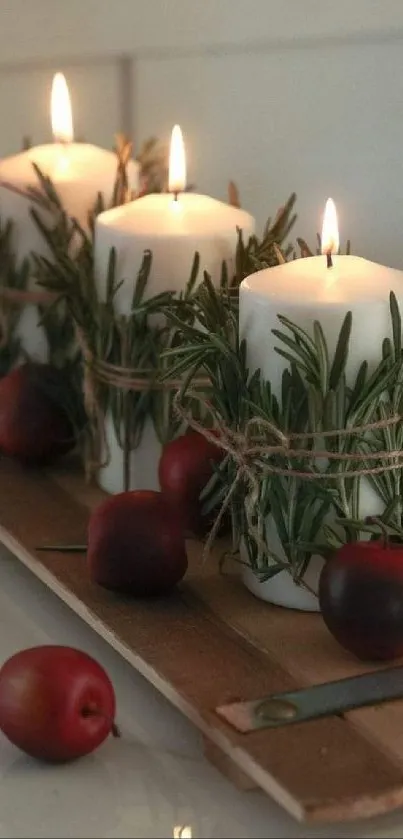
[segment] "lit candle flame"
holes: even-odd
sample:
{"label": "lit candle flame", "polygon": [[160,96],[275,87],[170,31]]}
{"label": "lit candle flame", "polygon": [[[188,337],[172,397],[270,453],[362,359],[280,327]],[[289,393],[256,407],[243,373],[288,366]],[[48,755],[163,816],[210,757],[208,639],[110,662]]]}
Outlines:
{"label": "lit candle flame", "polygon": [[175,125],[172,131],[170,148],[169,163],[169,172],[168,187],[169,191],[176,194],[185,190],[186,186],[186,159],[182,132],[179,125]]}
{"label": "lit candle flame", "polygon": [[183,826],[174,826],[173,839],[192,839],[192,830],[190,826],[187,825]]}
{"label": "lit candle flame", "polygon": [[51,96],[51,118],[52,130],[55,142],[64,143],[70,143],[73,139],[73,130],[72,113],[69,92],[65,76],[61,73],[56,73],[53,80]]}
{"label": "lit candle flame", "polygon": [[329,198],[326,203],[322,229],[321,246],[322,253],[329,256],[339,252],[339,236],[337,214],[335,205],[333,200]]}

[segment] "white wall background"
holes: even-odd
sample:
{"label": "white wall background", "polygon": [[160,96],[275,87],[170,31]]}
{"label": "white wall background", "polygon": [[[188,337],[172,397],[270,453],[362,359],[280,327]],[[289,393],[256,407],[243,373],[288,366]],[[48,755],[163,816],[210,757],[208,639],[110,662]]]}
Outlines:
{"label": "white wall background", "polygon": [[190,175],[200,190],[225,198],[228,179],[237,180],[244,206],[256,215],[260,225],[294,189],[298,193],[298,232],[314,243],[326,198],[331,194],[338,206],[342,239],[351,237],[354,252],[403,269],[403,0],[68,0],[0,0],[0,155],[14,153],[27,133],[36,143],[50,138],[49,95],[53,72],[58,68],[66,72],[71,89],[77,134],[110,148],[115,130],[129,130],[137,145],[151,133],[168,138],[173,122],[181,122],[187,144]]}

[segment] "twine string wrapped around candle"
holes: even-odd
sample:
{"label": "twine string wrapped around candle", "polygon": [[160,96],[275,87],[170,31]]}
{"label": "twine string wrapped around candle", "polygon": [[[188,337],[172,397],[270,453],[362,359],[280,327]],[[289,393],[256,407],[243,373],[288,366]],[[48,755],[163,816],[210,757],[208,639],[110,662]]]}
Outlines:
{"label": "twine string wrapped around candle", "polygon": [[[395,426],[403,420],[403,416],[397,414],[381,420],[351,427],[326,431],[285,433],[272,422],[261,417],[254,417],[247,421],[242,432],[230,428],[215,415],[214,418],[216,429],[212,431],[196,419],[182,401],[182,393],[178,391],[174,399],[174,407],[179,415],[188,425],[226,453],[237,464],[235,477],[226,494],[204,547],[203,558],[207,557],[219,531],[222,520],[242,479],[248,486],[244,501],[246,518],[249,532],[256,544],[258,566],[268,551],[265,537],[265,518],[259,509],[259,476],[274,475],[298,478],[311,481],[338,480],[343,478],[364,477],[397,470],[403,467],[403,450],[384,450],[365,453],[352,453],[334,452],[322,449],[303,449],[296,444],[329,438],[361,436],[371,432]],[[358,466],[354,469],[344,468],[332,473],[281,467],[265,459],[277,456],[311,462],[326,459],[342,463],[361,464],[363,460],[375,463],[387,461],[380,465]],[[211,404],[196,391],[190,390],[186,394],[188,399],[201,403],[204,409],[211,412]]]}
{"label": "twine string wrapped around candle", "polygon": [[14,288],[12,287],[0,286],[0,299],[15,305],[33,304],[42,305],[50,305],[58,299],[58,294],[50,291],[42,290],[29,290]]}
{"label": "twine string wrapped around candle", "polygon": [[88,421],[90,433],[85,436],[84,465],[87,481],[94,478],[102,463],[102,452],[104,452],[105,466],[109,458],[109,451],[104,430],[103,416],[99,402],[96,383],[93,372],[94,364],[94,355],[88,344],[83,330],[76,323],[75,328],[76,337],[83,359],[83,392],[84,408]]}
{"label": "twine string wrapped around candle", "polygon": [[[93,372],[96,379],[100,382],[124,390],[139,392],[146,390],[169,391],[173,391],[177,392],[181,387],[183,382],[178,378],[167,378],[161,381],[158,377],[158,370],[150,368],[132,368],[118,365],[93,358]],[[210,386],[210,379],[201,377],[193,380],[193,384],[197,387],[205,387]]]}
{"label": "twine string wrapped around candle", "polygon": [[[87,446],[87,451],[85,457],[85,466],[87,479],[93,478],[99,469],[107,465],[110,459],[110,452],[105,429],[105,416],[100,403],[99,385],[104,385],[121,390],[126,393],[131,392],[141,393],[146,391],[173,392],[177,393],[183,383],[181,379],[175,378],[169,378],[160,379],[158,369],[130,367],[108,362],[96,356],[89,346],[84,333],[80,328],[76,327],[77,340],[82,353],[84,364],[84,379],[83,384],[84,404],[89,423],[92,441],[91,445]],[[130,482],[129,463],[131,448],[129,430],[125,426],[124,431],[123,462],[124,472],[124,489],[128,491]],[[193,386],[204,390],[212,385],[207,377],[200,377],[193,379]]]}

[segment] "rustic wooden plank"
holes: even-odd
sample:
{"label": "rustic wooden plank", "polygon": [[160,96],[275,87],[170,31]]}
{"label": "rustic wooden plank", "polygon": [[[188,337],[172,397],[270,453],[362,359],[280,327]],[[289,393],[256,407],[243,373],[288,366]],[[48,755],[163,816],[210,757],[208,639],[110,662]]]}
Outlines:
{"label": "rustic wooden plank", "polygon": [[[186,594],[190,592],[230,626],[261,649],[268,652],[273,660],[278,660],[285,669],[303,686],[359,674],[383,666],[360,662],[337,644],[327,630],[319,615],[293,612],[268,605],[252,597],[239,580],[239,568],[234,564],[228,566],[227,573],[223,576],[217,574],[217,550],[208,563],[200,564],[200,543],[189,541],[188,550],[190,564]],[[403,762],[403,701],[387,705],[360,709],[349,712],[346,717],[370,739],[376,742],[379,748],[388,753],[396,760]],[[79,469],[72,469],[67,461],[53,477],[67,492],[90,508],[95,506],[106,496],[98,487],[83,484]]]}
{"label": "rustic wooden plank", "polygon": [[[0,463],[0,539],[13,553],[201,729],[241,770],[299,820],[337,820],[374,815],[403,805],[403,770],[399,763],[360,733],[349,721],[336,717],[283,728],[240,735],[217,717],[214,707],[238,698],[257,698],[268,693],[298,686],[298,680],[283,667],[282,663],[235,631],[192,595],[196,588],[194,571],[189,574],[189,582],[168,598],[151,601],[131,600],[116,596],[91,583],[87,575],[85,556],[35,553],[35,545],[54,542],[85,540],[89,510],[44,474],[25,471],[5,460]],[[255,602],[249,597],[249,611],[253,614]],[[88,492],[80,481],[81,494]]]}
{"label": "rustic wooden plank", "polygon": [[[271,658],[278,661],[296,680],[301,687],[356,675],[384,667],[389,665],[360,661],[341,647],[330,635],[320,615],[287,610],[277,607],[272,607],[252,597],[242,584],[235,570],[223,577],[218,576],[212,562],[199,568],[190,584],[194,595],[217,614],[243,637],[247,638],[259,648],[269,653]],[[378,706],[358,709],[347,713],[346,718],[393,758],[403,764],[403,700]]]}
{"label": "rustic wooden plank", "polygon": [[236,765],[231,757],[227,754],[208,737],[206,735],[202,735],[204,754],[208,761],[218,769],[220,773],[224,775],[236,788],[242,791],[249,791],[257,789],[257,785],[250,776],[249,776]]}

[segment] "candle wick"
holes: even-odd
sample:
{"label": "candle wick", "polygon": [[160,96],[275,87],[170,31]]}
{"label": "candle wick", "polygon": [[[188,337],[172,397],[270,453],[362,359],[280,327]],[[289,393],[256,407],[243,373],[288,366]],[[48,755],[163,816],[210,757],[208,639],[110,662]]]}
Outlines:
{"label": "candle wick", "polygon": [[71,142],[69,139],[67,139],[63,136],[54,135],[54,142],[64,148],[70,146]]}
{"label": "candle wick", "polygon": [[332,254],[330,250],[329,250],[326,255],[327,261],[327,268],[331,268],[333,267]]}
{"label": "candle wick", "polygon": [[178,191],[174,191],[173,194],[175,203],[176,202],[178,201]]}

